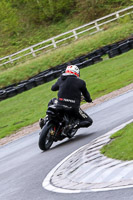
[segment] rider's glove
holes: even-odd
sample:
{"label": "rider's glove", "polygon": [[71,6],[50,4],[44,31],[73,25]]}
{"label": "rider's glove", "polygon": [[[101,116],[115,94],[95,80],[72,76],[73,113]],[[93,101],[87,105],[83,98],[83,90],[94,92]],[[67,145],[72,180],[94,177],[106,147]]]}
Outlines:
{"label": "rider's glove", "polygon": [[86,99],[85,98],[86,102],[91,103],[92,101],[92,99],[88,99],[90,100]]}

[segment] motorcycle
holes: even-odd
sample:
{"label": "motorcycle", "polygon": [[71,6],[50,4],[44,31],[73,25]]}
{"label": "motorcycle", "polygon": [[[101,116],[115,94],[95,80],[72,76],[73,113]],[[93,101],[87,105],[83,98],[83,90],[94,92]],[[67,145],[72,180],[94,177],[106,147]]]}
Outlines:
{"label": "motorcycle", "polygon": [[[44,122],[41,130],[38,144],[40,149],[44,151],[48,150],[52,145],[54,141],[55,142],[60,141],[66,138],[73,138],[76,133],[78,129],[74,128],[70,128],[69,130],[69,127],[73,127],[70,125],[77,123],[78,123],[79,120],[69,115],[69,113],[70,107],[66,106],[61,106],[57,105],[57,99],[53,98],[48,105],[48,108],[46,114],[47,114],[44,120]],[[70,134],[68,134],[64,133],[66,132]]]}

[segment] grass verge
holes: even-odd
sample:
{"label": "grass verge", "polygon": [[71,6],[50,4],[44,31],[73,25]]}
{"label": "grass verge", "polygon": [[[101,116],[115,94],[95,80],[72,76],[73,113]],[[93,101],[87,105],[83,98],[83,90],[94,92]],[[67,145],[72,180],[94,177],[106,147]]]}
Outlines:
{"label": "grass verge", "polygon": [[[48,102],[52,97],[56,97],[56,92],[51,92],[51,86],[55,81],[44,84],[25,92],[13,97],[0,102],[0,138],[4,137],[13,133],[22,127],[32,124],[37,121],[40,117],[44,117],[47,107]],[[89,90],[93,100],[108,93],[118,89],[132,83],[133,66],[133,50],[128,52],[117,57],[112,58],[88,67],[81,70],[81,79],[84,79],[86,82],[88,90]]]}
{"label": "grass verge", "polygon": [[110,28],[105,31],[100,32],[92,36],[89,36],[78,40],[66,46],[61,47],[55,50],[49,52],[42,56],[33,59],[28,61],[23,64],[15,66],[4,71],[0,69],[0,88],[15,83],[17,83],[23,80],[26,80],[42,71],[60,64],[67,62],[80,56],[86,54],[103,46],[119,41],[128,37],[133,33],[133,26],[132,22],[128,22],[130,23],[123,24],[119,24],[116,26]]}
{"label": "grass verge", "polygon": [[110,138],[112,139],[112,142],[107,145],[106,145],[101,149],[101,153],[108,157],[115,159],[122,160],[133,160],[133,143],[132,145],[133,137],[133,123],[129,124],[126,127],[112,135]]}

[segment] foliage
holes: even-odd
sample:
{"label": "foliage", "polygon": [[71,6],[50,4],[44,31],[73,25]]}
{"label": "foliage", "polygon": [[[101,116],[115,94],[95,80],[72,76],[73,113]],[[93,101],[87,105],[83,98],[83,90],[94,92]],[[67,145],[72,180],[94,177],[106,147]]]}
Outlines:
{"label": "foliage", "polygon": [[[99,18],[117,10],[121,7],[126,6],[128,6],[132,4],[133,0],[86,0],[82,1],[80,0],[76,0],[77,10],[80,14],[81,12],[80,17],[82,19],[86,19],[93,20]],[[83,13],[84,11],[84,15],[82,15]]]}
{"label": "foliage", "polygon": [[69,14],[70,10],[72,9],[74,5],[74,1],[72,0],[66,0],[68,1],[60,0],[55,1],[53,0],[20,0],[22,1],[15,0],[11,0],[13,6],[15,6],[19,11],[23,6],[23,13],[28,17],[31,22],[40,23],[44,22],[45,21],[54,21],[61,20],[65,15]]}
{"label": "foliage", "polygon": [[16,9],[14,8],[12,8],[12,4],[10,2],[3,0],[1,0],[0,3],[0,33],[2,34],[6,34],[6,32],[9,36],[13,34],[18,32],[20,30],[18,18],[16,13]]}

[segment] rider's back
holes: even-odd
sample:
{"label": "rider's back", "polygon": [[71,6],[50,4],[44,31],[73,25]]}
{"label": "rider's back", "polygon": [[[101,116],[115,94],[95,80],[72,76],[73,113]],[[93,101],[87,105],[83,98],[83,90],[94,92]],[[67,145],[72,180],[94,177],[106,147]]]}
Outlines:
{"label": "rider's back", "polygon": [[58,101],[62,104],[69,105],[74,107],[78,107],[80,106],[81,96],[81,92],[84,95],[88,102],[91,102],[91,100],[89,92],[87,90],[86,86],[85,81],[82,80],[78,78],[74,75],[62,75],[58,80],[52,87],[51,89],[54,91],[59,90],[58,95]]}

